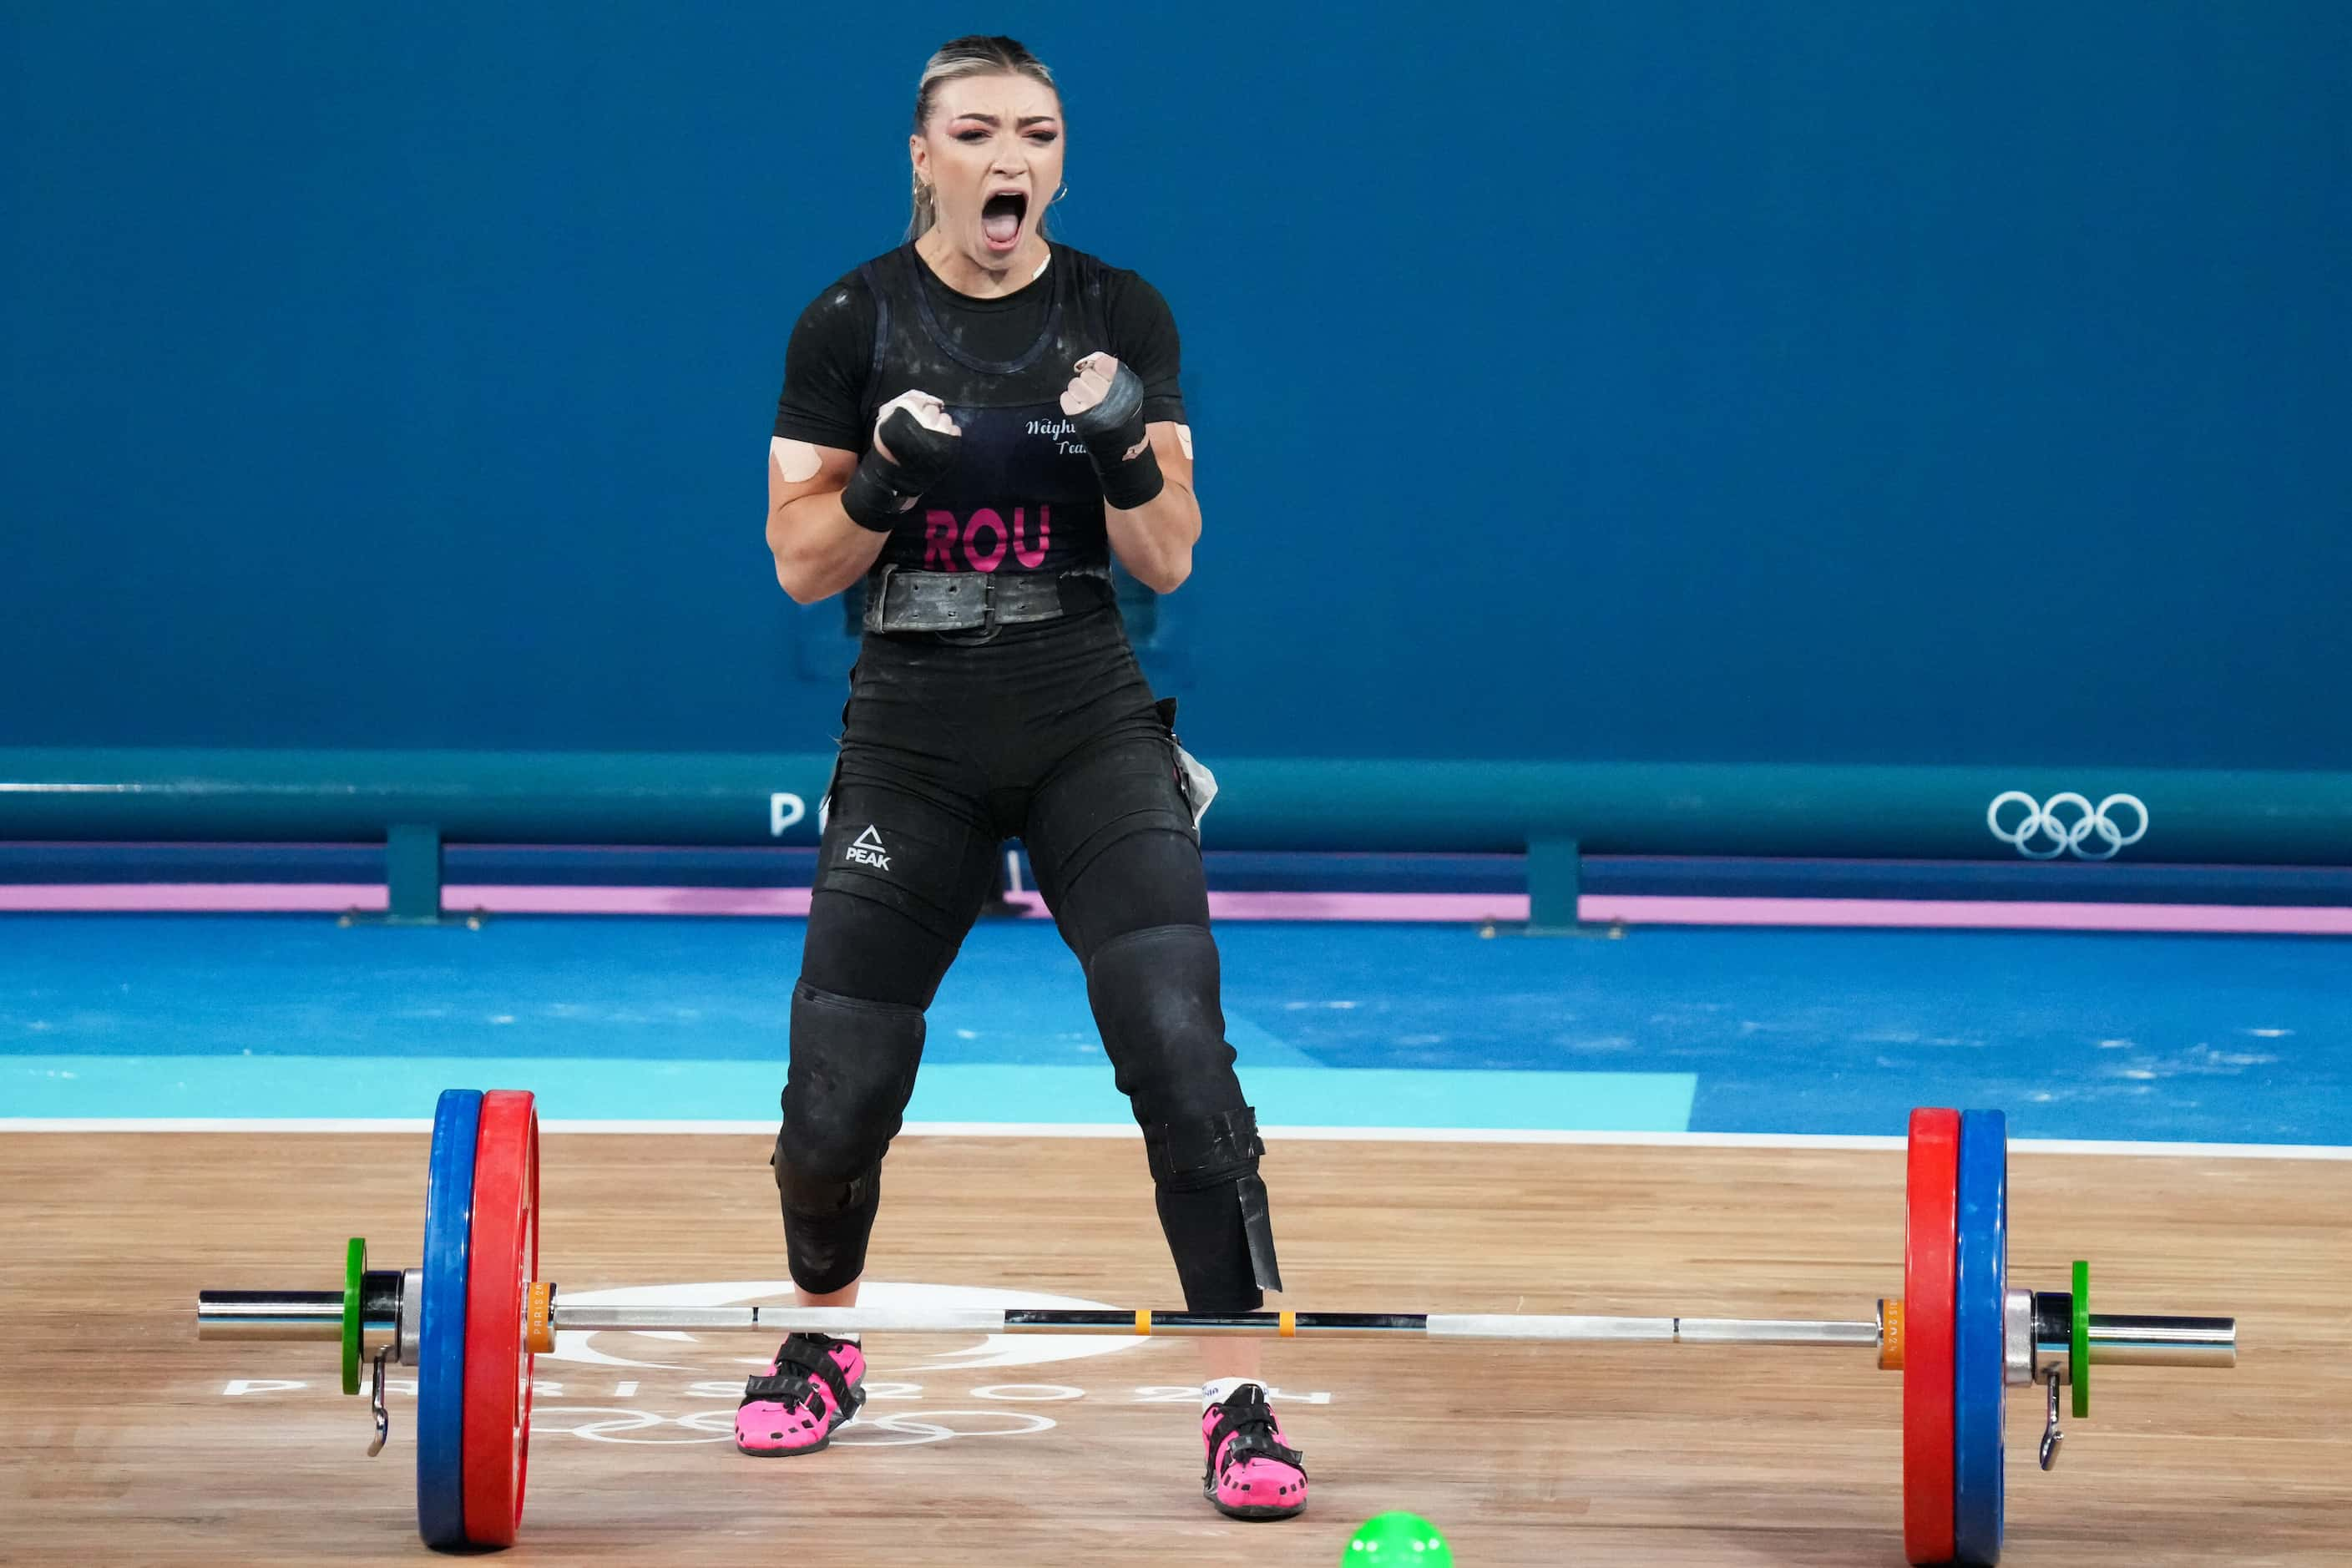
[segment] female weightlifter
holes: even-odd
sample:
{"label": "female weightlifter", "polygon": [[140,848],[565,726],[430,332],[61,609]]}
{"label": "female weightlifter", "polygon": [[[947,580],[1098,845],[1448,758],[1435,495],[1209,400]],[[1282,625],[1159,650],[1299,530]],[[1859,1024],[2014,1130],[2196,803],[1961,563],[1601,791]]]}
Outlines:
{"label": "female weightlifter", "polygon": [[[993,884],[1001,840],[1020,837],[1062,935],[1082,963],[1099,1033],[1143,1134],[1159,1216],[1191,1311],[1255,1311],[1278,1281],[1256,1126],[1226,1043],[1195,816],[1170,724],[1139,672],[1111,596],[1109,556],[1161,593],[1184,582],[1200,527],[1172,316],[1149,282],[1045,237],[1046,208],[1063,188],[1065,121],[1053,75],[1013,39],[970,36],[944,46],[921,75],[909,141],[914,208],[907,244],[844,275],[803,311],[792,335],[769,466],[768,541],[782,588],[804,605],[865,583],[864,620],[791,1020],[790,1062],[774,1162],[792,1275],[803,1306],[854,1305],[878,1202],[881,1162],[912,1092],[930,999]],[[1255,1342],[1206,1340],[1204,1494],[1229,1516],[1284,1519],[1305,1507],[1307,1479],[1255,1379]],[[735,1426],[739,1448],[763,1457],[814,1453],[859,1407],[866,1363],[854,1336],[793,1335],[747,1387]]]}

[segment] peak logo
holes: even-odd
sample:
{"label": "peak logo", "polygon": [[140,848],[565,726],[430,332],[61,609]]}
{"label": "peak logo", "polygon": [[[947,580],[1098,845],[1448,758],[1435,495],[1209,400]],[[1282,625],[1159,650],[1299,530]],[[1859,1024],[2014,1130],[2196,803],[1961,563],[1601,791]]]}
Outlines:
{"label": "peak logo", "polygon": [[845,858],[849,862],[866,866],[882,871],[889,870],[889,859],[886,847],[880,839],[876,826],[869,825],[845,851]]}

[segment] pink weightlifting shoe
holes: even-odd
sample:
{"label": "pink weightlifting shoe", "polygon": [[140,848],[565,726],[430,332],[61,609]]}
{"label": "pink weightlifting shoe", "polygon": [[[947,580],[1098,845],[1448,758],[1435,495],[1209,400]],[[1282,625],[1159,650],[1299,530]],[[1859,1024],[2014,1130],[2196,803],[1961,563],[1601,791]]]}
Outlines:
{"label": "pink weightlifting shoe", "polygon": [[1301,1453],[1285,1445],[1282,1432],[1261,1385],[1244,1382],[1223,1401],[1203,1412],[1202,1427],[1207,1457],[1203,1493],[1223,1514],[1244,1521],[1287,1519],[1304,1510],[1308,1487]]}
{"label": "pink weightlifting shoe", "polygon": [[794,1334],[785,1341],[766,1371],[749,1379],[735,1421],[735,1440],[740,1452],[755,1457],[787,1457],[814,1452],[827,1447],[835,1431],[852,1419],[866,1398],[862,1385],[866,1363],[858,1345],[827,1336]]}

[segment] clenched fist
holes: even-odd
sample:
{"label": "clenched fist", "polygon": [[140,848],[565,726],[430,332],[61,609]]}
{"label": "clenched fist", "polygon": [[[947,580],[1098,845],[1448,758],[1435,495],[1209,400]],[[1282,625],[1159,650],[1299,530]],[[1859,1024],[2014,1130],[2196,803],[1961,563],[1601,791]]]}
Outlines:
{"label": "clenched fist", "polygon": [[939,397],[912,389],[887,402],[877,413],[874,439],[841,496],[844,511],[858,525],[882,533],[893,531],[900,516],[952,468],[960,450],[961,431]]}
{"label": "clenched fist", "polygon": [[1126,511],[1145,505],[1160,493],[1165,482],[1149,440],[1142,414],[1143,386],[1133,370],[1108,354],[1097,353],[1076,361],[1072,379],[1060,397],[1060,406],[1076,426],[1101,481],[1107,504]]}

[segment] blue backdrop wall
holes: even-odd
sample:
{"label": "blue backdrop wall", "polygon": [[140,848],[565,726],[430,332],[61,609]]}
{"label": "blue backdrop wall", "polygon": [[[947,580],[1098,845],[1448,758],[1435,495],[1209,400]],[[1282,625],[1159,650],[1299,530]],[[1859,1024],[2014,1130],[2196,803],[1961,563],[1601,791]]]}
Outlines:
{"label": "blue backdrop wall", "polygon": [[761,539],[765,438],[792,319],[822,285],[900,232],[911,80],[931,47],[977,25],[1017,32],[1064,75],[1072,135],[1064,237],[1154,279],[1183,326],[1207,529],[1193,583],[1164,605],[1159,669],[1183,689],[1186,736],[1206,753],[2352,767],[2352,7],[2337,5],[1733,3],[994,9],[915,4],[858,13],[765,3],[164,6],[37,0],[0,9],[0,743],[821,750],[840,710],[838,611],[796,611],[775,588]]}

